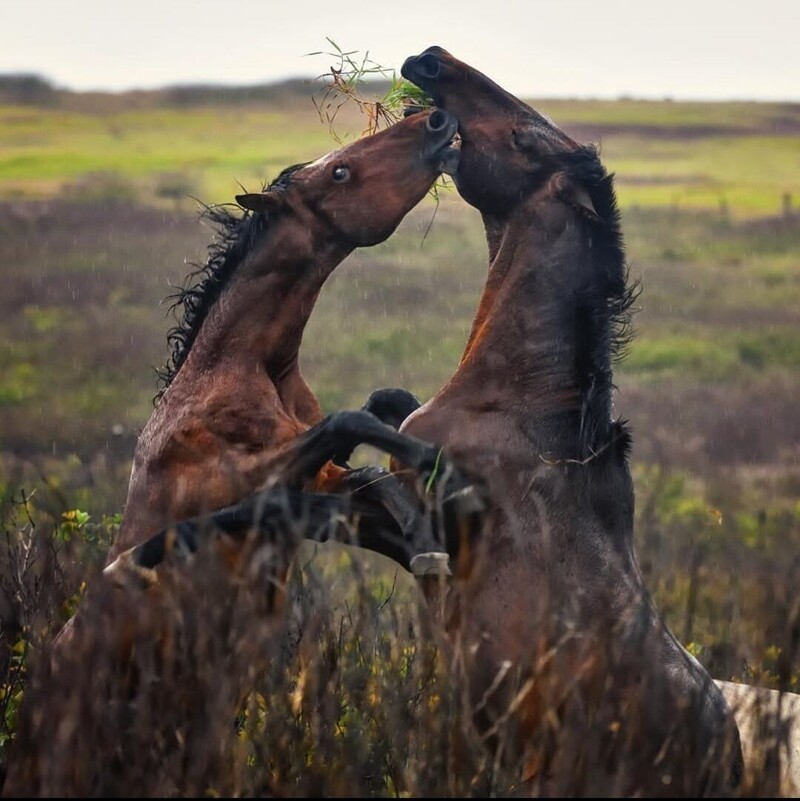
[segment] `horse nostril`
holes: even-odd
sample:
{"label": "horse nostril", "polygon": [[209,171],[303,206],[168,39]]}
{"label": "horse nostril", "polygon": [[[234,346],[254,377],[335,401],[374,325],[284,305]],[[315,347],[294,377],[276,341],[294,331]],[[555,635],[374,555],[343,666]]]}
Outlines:
{"label": "horse nostril", "polygon": [[440,70],[440,63],[437,57],[431,54],[425,54],[418,58],[415,66],[420,76],[424,78],[433,79],[438,77]]}
{"label": "horse nostril", "polygon": [[428,119],[427,124],[428,129],[432,132],[438,132],[444,130],[448,125],[450,117],[446,112],[437,109],[432,112]]}

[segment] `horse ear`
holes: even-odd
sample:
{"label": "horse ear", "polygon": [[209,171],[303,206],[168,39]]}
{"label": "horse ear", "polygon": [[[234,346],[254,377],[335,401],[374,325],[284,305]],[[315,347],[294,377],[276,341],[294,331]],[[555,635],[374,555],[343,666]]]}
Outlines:
{"label": "horse ear", "polygon": [[537,119],[517,121],[512,131],[512,138],[514,147],[534,160],[545,155],[561,152],[577,145],[551,121],[542,115],[537,115]]}
{"label": "horse ear", "polygon": [[526,124],[516,125],[512,131],[512,136],[514,147],[522,152],[533,155],[537,153],[541,145],[542,131],[532,124]]}
{"label": "horse ear", "polygon": [[560,173],[553,176],[550,181],[549,189],[551,193],[561,198],[589,218],[596,221],[600,220],[590,196],[587,190],[583,187],[566,178]]}
{"label": "horse ear", "polygon": [[263,212],[276,211],[281,207],[282,203],[280,196],[276,193],[267,191],[260,193],[250,193],[238,195],[235,198],[237,203],[242,207],[249,210],[257,212]]}

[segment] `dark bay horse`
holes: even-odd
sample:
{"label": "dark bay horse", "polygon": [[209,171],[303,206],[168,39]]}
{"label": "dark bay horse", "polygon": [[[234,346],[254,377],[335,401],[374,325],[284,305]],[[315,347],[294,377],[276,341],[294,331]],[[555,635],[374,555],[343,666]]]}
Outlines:
{"label": "dark bay horse", "polygon": [[[121,529],[110,553],[110,560],[170,523],[225,507],[251,494],[264,483],[275,457],[285,445],[323,418],[320,406],[300,373],[298,357],[303,331],[325,280],[354,248],[383,242],[425,194],[442,170],[450,170],[458,154],[450,145],[458,124],[448,112],[433,111],[416,120],[411,119],[353,143],[310,164],[288,168],[261,194],[238,196],[239,203],[255,213],[237,217],[215,208],[211,217],[222,225],[223,239],[212,248],[201,282],[181,294],[184,316],[180,326],[170,334],[175,347],[160,399],[138,440]],[[340,477],[341,471],[330,465],[310,484],[329,489]]]}
{"label": "dark bay horse", "polygon": [[612,420],[612,361],[629,338],[629,310],[634,290],[629,286],[613,184],[593,148],[580,146],[544,116],[438,46],[406,60],[401,73],[459,118],[461,157],[455,180],[460,195],[482,213],[489,250],[489,273],[464,354],[455,374],[436,396],[408,418],[400,431],[439,445],[453,462],[485,483],[490,501],[490,523],[480,547],[460,556],[453,585],[443,602],[445,624],[460,647],[478,724],[509,757],[526,762],[524,776],[534,791],[562,794],[685,795],[730,793],[741,773],[741,751],[728,706],[704,669],[683,649],[661,619],[644,586],[633,550],[633,490],[628,465],[631,436],[625,422]]}

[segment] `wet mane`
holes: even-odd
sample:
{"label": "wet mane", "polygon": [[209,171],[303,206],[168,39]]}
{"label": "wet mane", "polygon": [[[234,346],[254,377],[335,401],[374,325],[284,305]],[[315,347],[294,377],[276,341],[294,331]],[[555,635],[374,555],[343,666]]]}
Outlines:
{"label": "wet mane", "polygon": [[[234,203],[203,207],[200,218],[210,221],[215,230],[215,236],[208,248],[208,256],[205,265],[193,264],[194,270],[188,274],[181,289],[167,298],[172,301],[170,311],[180,309],[179,323],[168,331],[167,340],[173,350],[164,368],[158,371],[158,391],[154,401],[159,401],[184,363],[210,310],[236,270],[267,231],[274,219],[265,213],[251,213]],[[297,164],[283,170],[266,189],[282,191],[288,187],[294,173],[306,164]]]}
{"label": "wet mane", "polygon": [[574,152],[557,156],[554,167],[588,192],[596,213],[580,208],[591,238],[592,268],[587,273],[585,282],[577,288],[576,339],[577,369],[581,400],[581,414],[579,438],[580,458],[586,458],[598,453],[620,438],[623,451],[628,448],[629,438],[625,424],[612,422],[611,414],[613,383],[612,366],[625,357],[632,338],[632,306],[640,291],[639,281],[629,281],[629,270],[625,257],[619,211],[613,184],[614,174],[609,174],[600,162],[596,148],[587,145]]}

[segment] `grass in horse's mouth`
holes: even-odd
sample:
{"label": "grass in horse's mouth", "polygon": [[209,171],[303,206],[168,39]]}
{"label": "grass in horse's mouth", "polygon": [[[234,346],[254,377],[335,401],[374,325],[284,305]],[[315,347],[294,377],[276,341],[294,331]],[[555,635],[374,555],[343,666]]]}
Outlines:
{"label": "grass in horse's mouth", "polygon": [[417,111],[421,111],[434,106],[433,100],[419,87],[403,78],[393,78],[392,85],[380,102],[386,107],[392,109],[399,114],[405,114],[410,107]]}
{"label": "grass in horse's mouth", "polygon": [[[423,111],[434,106],[433,100],[421,88],[397,75],[395,70],[384,67],[370,58],[368,50],[362,57],[357,50],[345,51],[329,37],[325,38],[333,50],[328,52],[318,51],[307,55],[326,55],[339,61],[316,78],[322,82],[320,93],[312,99],[321,121],[326,124],[335,140],[341,144],[342,140],[335,128],[336,118],[340,109],[349,102],[354,104],[368,120],[361,136],[370,135],[397,122],[408,113]],[[363,97],[364,78],[391,79],[390,88],[382,98],[374,101]],[[436,205],[430,221],[422,238],[422,244],[426,240],[435,219],[440,200],[439,195],[440,190],[449,190],[450,186],[446,175],[441,175],[432,186],[429,193]],[[457,132],[448,147],[460,147],[460,137]]]}
{"label": "grass in horse's mouth", "polygon": [[[323,83],[319,96],[314,97],[314,103],[321,120],[326,123],[335,139],[341,141],[335,129],[335,121],[340,109],[349,102],[354,103],[367,120],[362,136],[370,135],[400,120],[410,106],[419,111],[431,107],[433,103],[423,90],[401,77],[392,69],[384,67],[369,57],[368,51],[362,56],[356,51],[345,51],[330,38],[326,37],[333,50],[329,52],[318,51],[307,55],[326,55],[339,61],[318,77]],[[391,83],[389,90],[380,99],[368,99],[361,94],[368,78],[390,79]]]}

